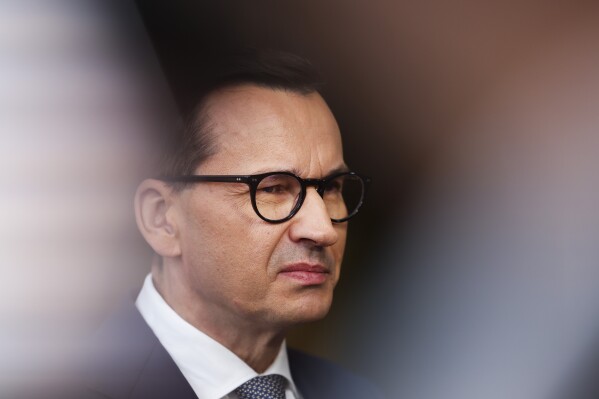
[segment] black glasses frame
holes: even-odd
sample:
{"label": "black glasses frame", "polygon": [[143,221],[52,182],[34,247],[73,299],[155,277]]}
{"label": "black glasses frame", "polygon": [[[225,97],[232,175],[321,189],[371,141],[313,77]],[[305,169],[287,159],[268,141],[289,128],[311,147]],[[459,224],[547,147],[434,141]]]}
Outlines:
{"label": "black glasses frame", "polygon": [[[368,187],[371,181],[371,178],[352,172],[342,172],[333,174],[322,179],[303,179],[290,172],[281,171],[252,175],[187,175],[172,177],[161,177],[160,180],[172,183],[188,183],[209,182],[232,183],[244,183],[249,186],[252,206],[256,214],[263,220],[270,223],[282,223],[291,219],[299,210],[303,204],[306,196],[307,188],[311,186],[316,188],[316,190],[322,199],[327,185],[332,180],[345,175],[358,177],[362,181],[363,187],[362,195],[358,204],[352,213],[344,218],[338,219],[330,218],[333,223],[341,223],[346,221],[356,215],[363,204]],[[281,174],[293,177],[300,183],[301,189],[298,200],[288,216],[282,219],[271,220],[265,217],[259,212],[256,202],[256,192],[259,184],[263,179],[273,175],[279,175]]]}

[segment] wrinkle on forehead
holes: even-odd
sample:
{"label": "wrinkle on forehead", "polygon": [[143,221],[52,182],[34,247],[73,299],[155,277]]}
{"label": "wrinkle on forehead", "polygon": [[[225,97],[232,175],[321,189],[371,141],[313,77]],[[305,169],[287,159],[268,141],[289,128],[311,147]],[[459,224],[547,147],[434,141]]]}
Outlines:
{"label": "wrinkle on forehead", "polygon": [[[212,124],[219,151],[207,165],[211,173],[250,174],[261,173],[257,171],[271,167],[271,171],[287,169],[295,170],[303,177],[321,177],[332,170],[344,166],[340,133],[336,122],[328,107],[320,95],[316,93],[306,95],[288,91],[270,89],[249,85],[224,90],[214,94],[207,104],[207,108]],[[227,169],[227,171],[210,169],[213,167]]]}

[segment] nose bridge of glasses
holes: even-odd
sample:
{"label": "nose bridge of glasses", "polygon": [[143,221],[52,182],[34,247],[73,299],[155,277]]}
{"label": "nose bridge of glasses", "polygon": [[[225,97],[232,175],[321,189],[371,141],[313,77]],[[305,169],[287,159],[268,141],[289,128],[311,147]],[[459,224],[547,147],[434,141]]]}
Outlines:
{"label": "nose bridge of glasses", "polygon": [[303,181],[305,188],[314,187],[321,198],[324,194],[325,184],[325,180],[321,179],[304,179]]}

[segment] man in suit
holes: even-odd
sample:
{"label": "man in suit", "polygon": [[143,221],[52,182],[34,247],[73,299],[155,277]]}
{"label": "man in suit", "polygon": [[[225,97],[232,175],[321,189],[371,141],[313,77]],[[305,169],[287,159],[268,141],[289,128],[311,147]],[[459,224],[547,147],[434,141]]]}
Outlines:
{"label": "man in suit", "polygon": [[339,275],[346,239],[348,219],[356,215],[363,201],[368,179],[351,171],[344,161],[339,128],[332,113],[317,90],[320,80],[307,61],[291,54],[268,53],[243,58],[204,88],[184,129],[168,147],[158,176],[141,182],[134,201],[138,228],[157,256],[133,307],[121,311],[100,334],[91,390],[103,398],[197,398],[203,399],[306,398],[376,398],[378,393],[369,383],[326,361],[286,348],[285,333],[295,325],[323,318],[329,310]]}

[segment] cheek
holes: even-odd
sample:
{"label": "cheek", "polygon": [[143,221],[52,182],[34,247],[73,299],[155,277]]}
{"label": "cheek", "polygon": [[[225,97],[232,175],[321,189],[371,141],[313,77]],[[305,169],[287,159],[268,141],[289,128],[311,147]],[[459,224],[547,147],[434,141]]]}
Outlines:
{"label": "cheek", "polygon": [[264,286],[274,278],[268,266],[274,250],[281,237],[280,229],[270,225],[266,225],[256,217],[249,221],[230,212],[207,218],[198,218],[193,227],[194,233],[189,238],[187,244],[189,252],[193,253],[193,257],[189,257],[189,266],[198,279],[209,273],[209,280],[218,280],[221,287],[239,293],[241,297],[254,297],[264,290]]}
{"label": "cheek", "polygon": [[222,280],[228,280],[227,284],[221,284],[222,290],[228,293],[226,298],[239,312],[254,312],[264,308],[264,304],[269,301],[272,285],[277,278],[276,269],[273,265],[273,255],[282,236],[277,228],[269,225],[265,226],[258,222],[235,231],[237,241],[233,242],[232,236],[224,237],[232,243],[226,247],[229,252],[223,261],[228,262],[227,266],[223,268],[222,274],[218,277]]}

